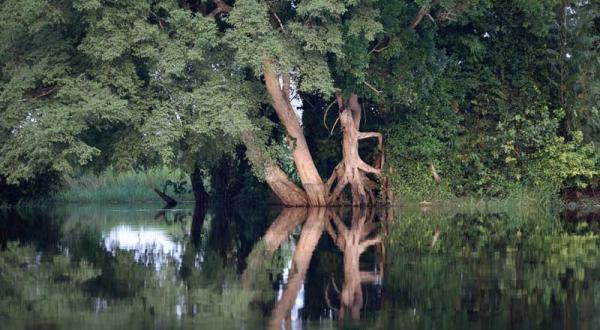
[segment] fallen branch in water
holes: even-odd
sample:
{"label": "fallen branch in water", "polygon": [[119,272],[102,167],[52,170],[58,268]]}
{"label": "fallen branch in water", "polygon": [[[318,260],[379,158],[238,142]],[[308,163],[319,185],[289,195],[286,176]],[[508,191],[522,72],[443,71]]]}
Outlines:
{"label": "fallen branch in water", "polygon": [[167,209],[172,208],[178,204],[178,202],[173,198],[169,196],[165,193],[155,188],[154,189],[155,193],[159,195],[166,203],[166,205],[162,208]]}

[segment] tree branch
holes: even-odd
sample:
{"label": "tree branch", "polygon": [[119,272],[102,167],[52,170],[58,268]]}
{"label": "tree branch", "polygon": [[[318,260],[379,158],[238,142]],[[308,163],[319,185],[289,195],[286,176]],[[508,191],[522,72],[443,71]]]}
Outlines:
{"label": "tree branch", "polygon": [[326,107],[323,118],[323,123],[326,129],[330,129],[329,128],[326,123],[326,118],[329,110],[333,105],[336,101],[334,100]]}
{"label": "tree branch", "polygon": [[48,88],[42,88],[37,95],[34,95],[30,98],[33,100],[37,100],[41,98],[50,94],[56,90],[56,87],[50,87]]}
{"label": "tree branch", "polygon": [[280,27],[282,32],[285,33],[285,29],[283,24],[281,20],[277,14],[273,11],[272,13],[273,15],[276,19]]}
{"label": "tree branch", "polygon": [[154,189],[155,193],[157,194],[165,201],[166,205],[164,208],[171,208],[177,205],[178,204],[176,200],[165,193],[155,188]]}
{"label": "tree branch", "polygon": [[415,29],[424,17],[428,15],[432,7],[436,6],[439,2],[439,0],[432,0],[431,2],[421,7],[416,16],[413,20],[410,25],[410,29]]}
{"label": "tree branch", "polygon": [[376,88],[366,81],[363,83],[377,94],[379,94],[382,92],[376,89]]}
{"label": "tree branch", "polygon": [[282,88],[282,92],[283,92],[285,97],[289,99],[290,95],[290,78],[289,74],[285,73],[287,74],[282,74],[282,83],[283,81]]}
{"label": "tree branch", "polygon": [[376,238],[366,240],[360,243],[360,250],[361,252],[364,251],[370,246],[381,243],[382,241],[380,237],[376,237]]}
{"label": "tree branch", "polygon": [[[408,29],[413,30],[416,28],[425,16],[429,16],[431,19],[430,11],[432,8],[439,4],[440,0],[432,0],[431,2],[426,4],[420,8],[416,15],[411,22],[408,27]],[[376,45],[369,53],[378,53],[382,52],[388,48],[389,48],[391,44],[392,38],[386,37],[381,41],[386,41],[385,46],[379,46],[383,42],[378,42]]]}

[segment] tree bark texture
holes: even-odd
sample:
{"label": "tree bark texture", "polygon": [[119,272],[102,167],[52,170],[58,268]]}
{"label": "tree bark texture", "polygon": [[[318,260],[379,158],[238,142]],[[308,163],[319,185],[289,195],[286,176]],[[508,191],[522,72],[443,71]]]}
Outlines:
{"label": "tree bark texture", "polygon": [[262,168],[264,172],[264,178],[267,184],[284,205],[289,207],[298,206],[304,206],[308,205],[306,193],[296,185],[280,167],[262,151],[256,140],[252,131],[247,131],[242,134],[242,139],[247,149],[246,155],[252,164]]}
{"label": "tree bark texture", "polygon": [[[383,151],[383,134],[376,132],[360,132],[359,127],[362,111],[356,94],[352,94],[348,100],[344,101],[338,92],[339,120],[343,131],[342,151],[343,159],[335,168],[327,183],[326,188],[329,193],[328,204],[333,205],[339,203],[340,196],[346,186],[350,186],[352,197],[352,206],[358,206],[375,205],[377,202],[374,191],[377,185],[368,175],[380,176],[384,162]],[[377,138],[379,155],[373,166],[369,165],[360,158],[358,150],[359,146],[359,141],[368,138]]]}
{"label": "tree bark texture", "polygon": [[[341,163],[336,167],[326,184],[318,172],[311,154],[300,122],[290,101],[290,77],[289,72],[278,72],[275,58],[266,58],[262,61],[265,87],[271,99],[271,103],[281,123],[286,129],[288,143],[291,150],[298,175],[302,185],[302,189],[298,187],[278,165],[263,152],[255,140],[251,131],[242,133],[242,139],[247,148],[247,155],[254,166],[258,166],[264,169],[264,177],[267,184],[278,197],[284,206],[326,206],[339,204],[341,194],[345,187],[350,185],[352,196],[352,205],[375,205],[377,201],[374,192],[377,185],[368,175],[379,176],[383,165],[383,138],[381,134],[376,132],[360,132],[359,128],[361,116],[361,108],[358,102],[358,97],[354,93],[345,103],[338,94],[338,103],[340,107],[340,120],[344,135],[342,148],[344,157]],[[360,139],[377,138],[379,142],[378,146],[380,156],[374,167],[366,163],[358,156],[358,146]],[[222,13],[229,13],[233,8],[222,0],[213,0],[214,8],[207,16],[214,17]],[[420,16],[424,16],[428,11],[423,10]]]}
{"label": "tree bark texture", "polygon": [[272,100],[272,104],[279,119],[286,129],[288,136],[288,142],[292,150],[292,154],[300,180],[307,196],[308,205],[313,206],[326,206],[326,193],[324,184],[317,170],[308,147],[302,128],[289,99],[289,94],[285,94],[289,89],[285,78],[283,86],[280,86],[279,80],[279,76],[274,69],[271,60],[263,61],[265,85],[268,92]]}

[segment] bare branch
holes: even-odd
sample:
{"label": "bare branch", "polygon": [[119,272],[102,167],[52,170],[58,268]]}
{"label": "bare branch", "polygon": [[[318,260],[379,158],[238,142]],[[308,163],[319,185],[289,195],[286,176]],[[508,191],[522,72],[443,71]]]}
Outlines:
{"label": "bare branch", "polygon": [[[369,54],[370,54],[374,52],[378,53],[381,52],[389,47],[390,43],[389,45],[390,40],[387,36],[385,37],[379,41],[377,43],[369,52]],[[382,43],[383,45],[385,43],[386,45],[382,47]],[[382,48],[377,48],[380,47]]]}
{"label": "bare branch", "polygon": [[382,144],[383,139],[383,135],[381,133],[377,132],[359,132],[358,139],[375,138],[377,138],[378,139],[380,144]]}
{"label": "bare branch", "polygon": [[361,271],[360,273],[360,277],[361,283],[375,283],[381,280],[381,278],[380,274],[376,272],[366,271]]}
{"label": "bare branch", "polygon": [[380,175],[381,173],[381,169],[374,168],[363,161],[361,159],[361,162],[358,167],[365,172],[370,173],[377,175]]}
{"label": "bare branch", "polygon": [[366,240],[360,243],[360,250],[361,252],[364,251],[370,246],[382,243],[382,241],[380,237],[376,237],[376,238]]}
{"label": "bare branch", "polygon": [[276,19],[280,27],[282,32],[285,33],[285,29],[283,24],[281,20],[275,12],[272,12],[272,13]]}
{"label": "bare branch", "polygon": [[41,98],[50,94],[56,90],[56,87],[50,87],[48,88],[42,88],[37,95],[34,95],[30,98],[33,100],[37,100]]}
{"label": "bare branch", "polygon": [[333,306],[330,301],[329,294],[328,294],[330,283],[328,283],[325,289],[325,299],[327,304],[329,308],[335,311],[337,311],[340,309],[333,307]]}
{"label": "bare branch", "polygon": [[[414,30],[422,20],[426,15],[433,21],[434,21],[430,14],[430,10],[437,5],[441,1],[437,0],[432,0],[431,2],[421,7],[417,14],[413,19],[408,27],[408,29]],[[380,44],[384,42],[379,42],[368,54],[375,53],[379,53],[385,50],[390,47],[393,38],[386,37],[381,41],[385,41],[385,46],[380,46]]]}
{"label": "bare branch", "polygon": [[331,278],[331,284],[332,282],[335,291],[339,294],[340,294],[340,291],[333,277],[333,274]]}
{"label": "bare branch", "polygon": [[378,90],[373,86],[367,82],[366,81],[363,83],[377,94],[379,94],[382,92]]}
{"label": "bare branch", "polygon": [[333,134],[333,130],[334,130],[339,120],[339,115],[334,123],[334,125],[333,125],[329,135],[331,136]]}
{"label": "bare branch", "polygon": [[325,128],[328,129],[330,129],[329,128],[326,123],[326,119],[329,109],[335,104],[336,100],[334,100],[326,107],[323,118],[323,123]]}

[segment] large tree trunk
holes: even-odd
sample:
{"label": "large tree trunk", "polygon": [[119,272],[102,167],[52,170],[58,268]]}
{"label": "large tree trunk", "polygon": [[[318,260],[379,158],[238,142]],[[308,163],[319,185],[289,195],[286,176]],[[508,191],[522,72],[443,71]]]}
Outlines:
{"label": "large tree trunk", "polygon": [[[339,203],[340,196],[346,186],[350,185],[352,197],[352,205],[356,206],[373,205],[377,203],[374,192],[376,183],[367,176],[368,174],[379,176],[384,163],[383,152],[383,137],[381,133],[375,132],[360,132],[359,128],[361,117],[361,108],[356,94],[352,94],[348,100],[344,101],[338,92],[339,119],[343,133],[343,140],[342,149],[343,159],[335,168],[326,185],[327,191],[331,191],[327,202],[331,205]],[[359,141],[368,138],[377,138],[379,154],[374,166],[365,163],[360,157],[358,151]]]}
{"label": "large tree trunk", "polygon": [[280,86],[279,80],[279,76],[272,67],[271,59],[263,61],[265,82],[267,90],[272,99],[272,104],[278,117],[286,129],[288,135],[288,139],[296,167],[299,176],[307,196],[308,205],[315,206],[323,206],[327,204],[325,186],[317,170],[309,150],[302,128],[289,99],[289,77],[283,76],[283,86]]}
{"label": "large tree trunk", "polygon": [[202,174],[199,168],[195,167],[193,172],[190,175],[190,180],[195,201],[196,205],[207,205],[209,196],[205,189],[203,181]]}
{"label": "large tree trunk", "polygon": [[293,207],[294,206],[304,206],[308,205],[306,193],[295,184],[287,175],[275,162],[262,152],[254,137],[253,132],[249,131],[245,131],[242,135],[242,139],[247,149],[246,155],[253,165],[263,169],[264,173],[264,178],[267,184],[278,197],[285,206]]}

